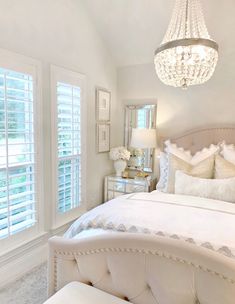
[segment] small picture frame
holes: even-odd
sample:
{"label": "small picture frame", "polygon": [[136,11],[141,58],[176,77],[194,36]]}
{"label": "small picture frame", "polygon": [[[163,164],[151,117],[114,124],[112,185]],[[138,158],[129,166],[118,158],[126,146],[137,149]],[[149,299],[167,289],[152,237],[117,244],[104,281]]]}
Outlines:
{"label": "small picture frame", "polygon": [[108,123],[97,123],[97,149],[98,153],[109,152],[110,150],[110,124]]}
{"label": "small picture frame", "polygon": [[107,90],[101,88],[97,88],[96,91],[96,105],[97,121],[110,121],[110,115],[111,97],[111,92],[110,92]]}

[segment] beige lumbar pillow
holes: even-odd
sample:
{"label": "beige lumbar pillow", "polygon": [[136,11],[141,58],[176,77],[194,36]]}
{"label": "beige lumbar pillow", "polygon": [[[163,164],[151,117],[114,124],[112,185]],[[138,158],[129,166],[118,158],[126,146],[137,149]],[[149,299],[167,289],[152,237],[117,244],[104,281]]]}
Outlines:
{"label": "beige lumbar pillow", "polygon": [[219,155],[216,155],[215,160],[215,178],[217,179],[221,179],[235,177],[235,164],[232,163],[226,160]]}
{"label": "beige lumbar pillow", "polygon": [[192,176],[208,179],[212,179],[214,172],[214,164],[215,156],[213,155],[200,162],[196,165],[194,166],[191,164],[185,161],[170,153],[169,152],[168,159],[168,174],[166,187],[165,192],[172,193],[174,193],[175,183],[175,174],[177,170],[180,170]]}
{"label": "beige lumbar pillow", "polygon": [[206,179],[194,177],[188,175],[181,171],[177,171],[175,177],[175,193],[178,194],[197,196],[207,198],[224,201],[228,202],[235,203],[235,177],[231,178],[223,179]]}

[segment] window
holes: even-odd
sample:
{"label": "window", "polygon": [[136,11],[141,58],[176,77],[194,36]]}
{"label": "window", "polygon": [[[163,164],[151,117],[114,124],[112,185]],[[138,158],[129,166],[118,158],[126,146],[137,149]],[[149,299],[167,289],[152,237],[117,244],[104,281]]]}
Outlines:
{"label": "window", "polygon": [[[0,67],[0,239],[7,239],[12,237],[23,231],[29,230],[33,227],[37,227],[37,214],[38,210],[37,205],[36,165],[35,126],[35,92],[36,78],[35,69],[30,66],[28,70],[33,72],[26,72],[27,68],[22,64],[22,73],[19,66],[15,69]],[[7,65],[5,60],[4,65]]]}
{"label": "window", "polygon": [[84,160],[85,148],[83,135],[82,131],[84,127],[84,77],[80,74],[56,67],[52,67],[52,88],[55,102],[52,111],[54,115],[54,127],[56,140],[53,144],[56,148],[54,149],[52,159],[56,159],[54,171],[55,173],[55,194],[56,192],[54,211],[56,219],[69,217],[70,219],[77,216],[76,210],[79,210],[82,205],[85,184],[82,184],[82,171],[84,175],[84,171],[82,169],[85,165]]}
{"label": "window", "polygon": [[80,133],[81,129],[80,122],[80,87],[71,85],[67,83],[57,82],[57,127],[58,149],[58,211],[62,213],[72,209],[78,207],[81,201],[81,167],[80,169],[81,161],[81,148]]}

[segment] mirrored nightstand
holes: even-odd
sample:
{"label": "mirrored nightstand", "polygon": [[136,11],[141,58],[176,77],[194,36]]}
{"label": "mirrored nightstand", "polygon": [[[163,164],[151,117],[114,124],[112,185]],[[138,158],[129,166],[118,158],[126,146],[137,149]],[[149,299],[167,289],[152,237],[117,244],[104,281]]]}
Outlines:
{"label": "mirrored nightstand", "polygon": [[141,179],[127,178],[118,177],[114,175],[110,175],[105,177],[105,184],[104,188],[105,194],[104,196],[105,202],[112,199],[122,195],[125,194],[137,192],[149,192],[154,191],[156,187],[157,179],[150,176]]}

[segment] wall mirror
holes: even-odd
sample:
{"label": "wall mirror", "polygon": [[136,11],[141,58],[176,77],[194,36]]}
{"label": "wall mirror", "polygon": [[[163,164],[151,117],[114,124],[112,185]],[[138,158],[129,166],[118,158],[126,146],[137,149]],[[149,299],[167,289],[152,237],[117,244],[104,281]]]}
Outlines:
{"label": "wall mirror", "polygon": [[[138,129],[152,128],[156,128],[157,108],[157,104],[145,104],[143,105],[127,105],[125,109],[125,145],[132,153],[133,147],[130,146],[131,143],[132,131],[133,128]],[[144,153],[145,157],[144,156],[143,170],[150,173],[153,172],[153,148],[149,149],[144,149]],[[128,164],[128,169],[135,169],[130,161]]]}

